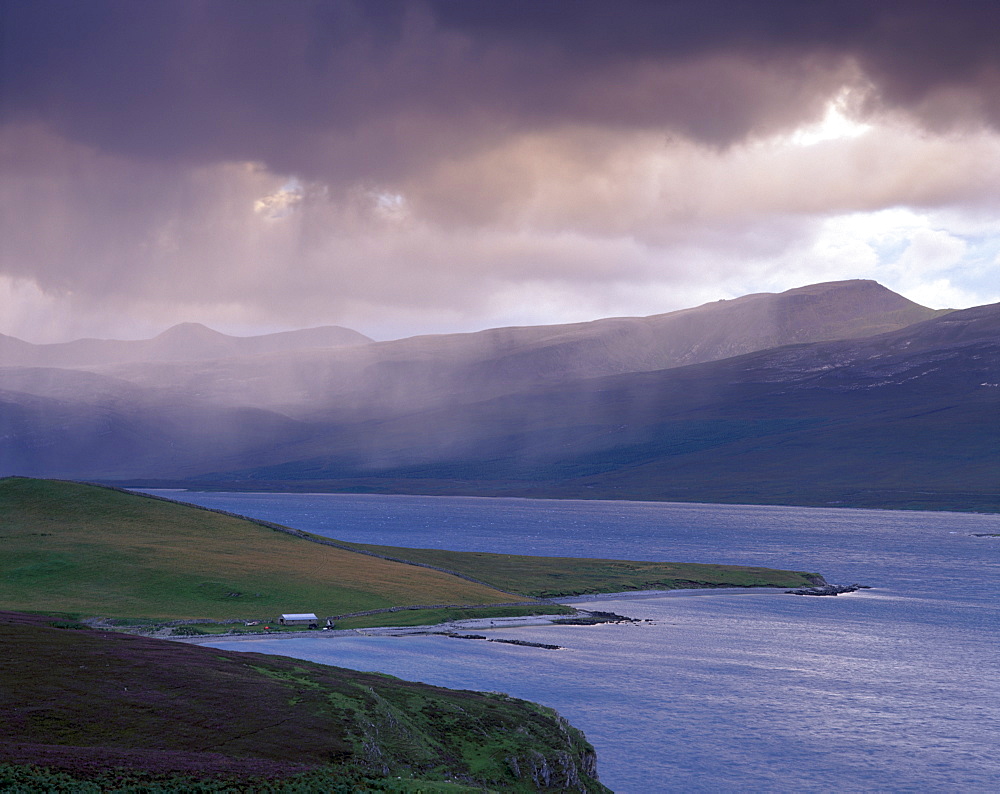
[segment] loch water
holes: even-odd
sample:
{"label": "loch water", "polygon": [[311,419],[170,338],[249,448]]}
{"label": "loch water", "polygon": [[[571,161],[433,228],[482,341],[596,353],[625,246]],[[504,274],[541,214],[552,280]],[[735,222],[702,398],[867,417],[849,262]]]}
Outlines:
{"label": "loch water", "polygon": [[552,706],[585,732],[597,750],[601,780],[617,792],[776,792],[822,788],[843,791],[983,792],[1000,790],[1000,537],[978,537],[1000,532],[1000,515],[690,504],[366,495],[238,494],[156,491],[160,495],[288,525],[343,540],[402,546],[544,555],[742,564],[821,572],[834,584],[863,583],[873,589],[824,599],[754,591],[687,591],[645,596],[605,596],[585,604],[652,622],[591,627],[554,626],[495,629],[490,636],[559,644],[559,651],[435,636],[298,638],[214,643],[216,647],[274,653],[459,688],[499,691]]}

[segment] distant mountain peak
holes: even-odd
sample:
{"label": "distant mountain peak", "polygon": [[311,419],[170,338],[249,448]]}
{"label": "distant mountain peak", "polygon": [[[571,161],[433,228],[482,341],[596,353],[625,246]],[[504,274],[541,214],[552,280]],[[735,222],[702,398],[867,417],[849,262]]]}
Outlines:
{"label": "distant mountain peak", "polygon": [[833,293],[867,294],[891,297],[902,304],[914,304],[914,302],[895,292],[877,281],[870,279],[848,279],[843,280],[818,283],[790,289],[778,294],[785,295],[819,295]]}
{"label": "distant mountain peak", "polygon": [[807,297],[841,298],[865,296],[884,302],[888,301],[901,307],[919,305],[872,279],[847,279],[841,280],[815,283],[777,292],[752,293],[727,301],[719,301],[724,303],[751,302],[763,299],[793,299],[800,296]]}
{"label": "distant mountain peak", "polygon": [[209,339],[216,340],[233,338],[227,335],[212,329],[200,323],[194,322],[183,322],[169,328],[154,337],[155,340],[196,339]]}
{"label": "distant mountain peak", "polygon": [[891,291],[877,281],[872,279],[842,279],[805,285],[784,291],[788,293],[805,292],[815,292],[852,286],[864,286],[870,288],[876,288],[887,291]]}

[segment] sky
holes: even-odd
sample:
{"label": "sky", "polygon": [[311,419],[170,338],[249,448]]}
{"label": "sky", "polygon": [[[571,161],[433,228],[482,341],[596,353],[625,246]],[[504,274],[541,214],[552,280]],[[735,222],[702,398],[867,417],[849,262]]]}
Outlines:
{"label": "sky", "polygon": [[0,0],[0,331],[36,343],[87,337],[146,338],[188,320],[240,335],[330,324],[349,326],[378,339],[664,312],[725,298],[849,278],[871,278],[925,306],[958,308],[1000,301],[1000,3],[995,0],[480,0]]}

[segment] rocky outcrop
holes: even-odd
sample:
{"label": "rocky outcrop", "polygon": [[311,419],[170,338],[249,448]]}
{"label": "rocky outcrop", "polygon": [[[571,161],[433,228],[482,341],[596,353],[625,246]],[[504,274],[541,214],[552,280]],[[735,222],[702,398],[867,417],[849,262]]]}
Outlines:
{"label": "rocky outcrop", "polygon": [[598,611],[578,610],[580,614],[574,617],[556,619],[552,621],[554,624],[563,625],[596,625],[604,623],[640,623],[644,621],[624,616],[611,612]]}
{"label": "rocky outcrop", "polygon": [[826,584],[821,586],[804,588],[800,588],[784,591],[788,594],[818,596],[835,596],[840,594],[854,592],[860,589],[872,589],[868,586],[861,585],[857,583],[845,586]]}
{"label": "rocky outcrop", "polygon": [[485,640],[490,642],[540,648],[550,650],[561,650],[562,646],[523,640],[498,638],[488,638],[484,635],[472,634],[463,634],[445,631],[446,632],[430,632],[428,633],[455,638],[474,640]]}

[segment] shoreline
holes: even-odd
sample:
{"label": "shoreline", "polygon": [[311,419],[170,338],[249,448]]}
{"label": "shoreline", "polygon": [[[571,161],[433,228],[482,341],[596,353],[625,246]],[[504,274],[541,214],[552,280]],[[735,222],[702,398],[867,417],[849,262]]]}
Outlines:
{"label": "shoreline", "polygon": [[685,506],[698,505],[744,508],[810,509],[821,510],[908,513],[953,513],[959,515],[977,515],[994,516],[1000,513],[1000,507],[988,506],[964,507],[960,504],[935,507],[925,505],[920,507],[852,504],[843,501],[799,502],[763,502],[717,501],[692,499],[678,500],[676,496],[670,499],[615,497],[607,496],[596,498],[580,494],[566,496],[552,495],[524,495],[477,493],[430,493],[419,491],[361,492],[349,490],[329,490],[325,491],[272,489],[241,490],[230,488],[192,487],[186,483],[183,487],[167,487],[144,484],[125,484],[133,481],[109,480],[92,480],[95,484],[139,493],[162,492],[204,494],[226,494],[272,496],[277,495],[302,496],[395,497],[414,497],[503,500],[534,502],[544,501],[563,502],[620,502],[640,504]]}
{"label": "shoreline", "polygon": [[234,634],[207,635],[191,637],[167,637],[166,639],[193,644],[209,644],[219,641],[249,642],[276,639],[287,640],[307,638],[320,639],[334,639],[348,637],[367,636],[371,637],[386,636],[428,635],[447,632],[550,625],[559,619],[565,619],[567,615],[537,615],[529,616],[486,618],[476,618],[433,624],[410,626],[320,630],[307,632],[244,633]]}
{"label": "shoreline", "polygon": [[[288,640],[306,638],[334,639],[348,637],[408,636],[412,635],[425,636],[443,633],[557,625],[556,621],[566,619],[567,615],[536,615],[492,618],[472,618],[441,623],[411,626],[321,630],[308,632],[243,633],[164,638],[174,641],[192,644],[211,644],[217,642],[250,642],[275,639]],[[698,597],[726,595],[778,595],[787,593],[787,588],[757,588],[736,587],[663,590],[625,591],[618,593],[588,594],[562,599],[557,603],[571,605],[575,603],[584,604],[602,600],[638,600],[656,598]]]}

